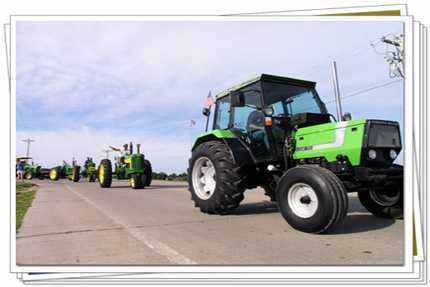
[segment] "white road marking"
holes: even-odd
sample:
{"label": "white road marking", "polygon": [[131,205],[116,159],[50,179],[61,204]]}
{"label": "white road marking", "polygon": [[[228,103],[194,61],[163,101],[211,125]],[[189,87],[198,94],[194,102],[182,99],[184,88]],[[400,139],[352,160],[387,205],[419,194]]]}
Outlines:
{"label": "white road marking", "polygon": [[67,185],[65,185],[69,190],[82,199],[107,216],[127,231],[134,237],[161,255],[165,256],[169,261],[175,264],[181,264],[192,265],[197,263],[185,256],[180,254],[176,251],[155,239],[151,238],[140,229],[136,228],[129,227],[117,216],[113,214],[108,210],[93,202],[84,196],[75,191],[74,189]]}

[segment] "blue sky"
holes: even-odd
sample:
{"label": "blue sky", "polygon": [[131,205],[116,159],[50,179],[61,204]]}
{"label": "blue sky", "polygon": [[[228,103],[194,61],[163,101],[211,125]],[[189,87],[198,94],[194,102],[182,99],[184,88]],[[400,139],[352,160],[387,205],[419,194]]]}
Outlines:
{"label": "blue sky", "polygon": [[[341,94],[343,111],[352,113],[353,119],[384,119],[403,122],[403,81],[399,78],[390,78],[388,64],[381,53],[386,52],[389,47],[379,41],[382,36],[399,36],[403,30],[403,23],[398,21],[269,21],[259,21],[256,16],[243,21],[178,21],[33,21],[30,16],[27,21],[16,21],[16,109],[16,144],[17,156],[26,156],[27,143],[22,141],[31,137],[30,154],[39,165],[50,168],[61,163],[63,159],[70,163],[74,157],[81,165],[88,155],[99,163],[109,146],[119,147],[126,142],[141,143],[141,151],[151,162],[155,172],[181,173],[186,171],[190,154],[191,139],[205,131],[206,118],[201,114],[204,100],[210,90],[214,95],[236,84],[263,73],[304,79],[317,82],[317,90],[332,114],[336,114],[330,61],[336,60]],[[197,120],[190,133],[190,119]],[[108,157],[112,159],[116,152],[111,152]]]}

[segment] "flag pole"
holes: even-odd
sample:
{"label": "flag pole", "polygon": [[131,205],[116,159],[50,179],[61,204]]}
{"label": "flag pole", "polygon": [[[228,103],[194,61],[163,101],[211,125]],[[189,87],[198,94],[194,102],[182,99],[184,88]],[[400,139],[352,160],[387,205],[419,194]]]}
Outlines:
{"label": "flag pole", "polygon": [[210,117],[210,113],[211,105],[209,108],[205,108],[203,112],[207,117],[206,128],[205,132],[209,131],[208,130],[209,121]]}
{"label": "flag pole", "polygon": [[204,103],[203,114],[204,115],[207,117],[206,130],[205,132],[209,131],[208,130],[208,128],[210,116],[211,110],[210,112],[211,107],[215,102],[211,94],[211,91],[209,91],[209,93]]}

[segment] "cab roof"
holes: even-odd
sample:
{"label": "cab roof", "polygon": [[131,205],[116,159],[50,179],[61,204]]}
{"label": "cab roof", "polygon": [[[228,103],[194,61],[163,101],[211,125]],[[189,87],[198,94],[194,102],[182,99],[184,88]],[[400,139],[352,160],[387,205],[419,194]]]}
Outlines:
{"label": "cab roof", "polygon": [[315,88],[316,84],[316,82],[309,81],[291,78],[273,75],[266,74],[262,74],[258,76],[234,86],[216,95],[215,94],[215,99],[219,99],[228,95],[231,91],[235,91],[247,86],[251,84],[262,80],[266,80],[279,82],[288,83],[299,85],[308,86]]}

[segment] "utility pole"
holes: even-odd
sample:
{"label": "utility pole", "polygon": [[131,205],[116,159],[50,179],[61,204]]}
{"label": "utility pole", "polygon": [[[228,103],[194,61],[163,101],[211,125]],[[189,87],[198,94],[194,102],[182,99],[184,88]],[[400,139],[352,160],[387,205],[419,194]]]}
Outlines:
{"label": "utility pole", "polygon": [[112,150],[103,150],[101,151],[106,152],[106,159],[109,159],[109,152],[112,152]]}
{"label": "utility pole", "polygon": [[400,35],[399,37],[395,36],[392,40],[388,39],[384,36],[382,37],[380,41],[394,47],[396,51],[388,51],[384,53],[378,53],[381,54],[385,54],[384,58],[390,65],[390,77],[392,78],[400,76],[400,77],[404,78],[404,68],[403,64],[404,50],[404,36]]}
{"label": "utility pole", "polygon": [[27,142],[27,159],[29,157],[29,153],[30,143],[35,141],[36,140],[31,140],[29,137],[27,140],[23,140],[21,141]]}
{"label": "utility pole", "polygon": [[191,119],[190,124],[190,139],[191,147],[192,149],[193,139],[192,130],[192,126],[195,125],[196,121],[193,119]]}

